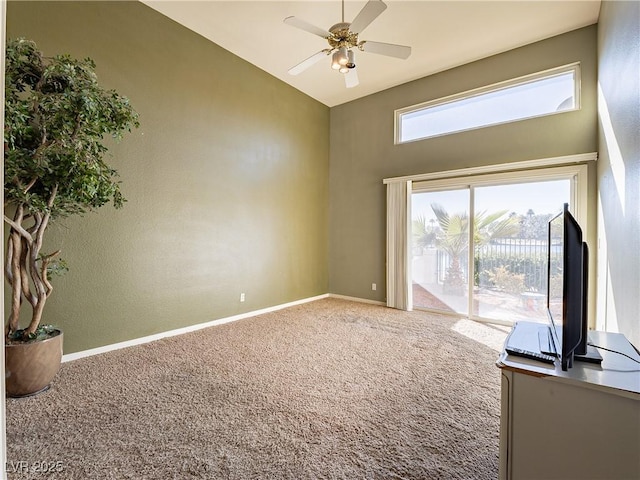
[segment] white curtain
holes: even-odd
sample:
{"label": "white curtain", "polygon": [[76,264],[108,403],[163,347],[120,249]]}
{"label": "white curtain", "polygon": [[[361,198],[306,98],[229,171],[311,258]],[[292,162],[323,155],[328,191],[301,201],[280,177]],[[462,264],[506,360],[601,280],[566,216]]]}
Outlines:
{"label": "white curtain", "polygon": [[387,277],[386,281],[387,301],[387,306],[398,309],[410,311],[413,307],[412,296],[410,264],[411,256],[411,232],[410,228],[411,210],[410,206],[411,190],[411,181],[396,181],[387,183]]}

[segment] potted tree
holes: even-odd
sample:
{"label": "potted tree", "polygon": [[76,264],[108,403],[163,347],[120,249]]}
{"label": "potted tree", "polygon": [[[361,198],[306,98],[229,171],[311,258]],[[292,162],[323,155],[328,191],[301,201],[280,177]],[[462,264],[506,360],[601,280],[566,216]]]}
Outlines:
{"label": "potted tree", "polygon": [[[94,62],[90,59],[76,60],[67,55],[45,57],[31,40],[18,39],[7,42],[6,59],[4,153],[5,169],[4,198],[5,212],[4,221],[8,228],[4,274],[11,291],[10,308],[5,331],[6,389],[9,396],[24,396],[46,389],[59,369],[62,352],[62,331],[41,323],[45,302],[52,292],[51,275],[65,271],[66,267],[59,257],[60,251],[41,253],[48,226],[57,219],[92,211],[111,201],[117,209],[125,203],[117,179],[117,172],[103,161],[108,148],[103,143],[106,135],[120,139],[122,134],[139,125],[137,115],[126,98],[98,86]],[[21,306],[26,302],[31,306],[31,316],[27,326],[20,329]]]}

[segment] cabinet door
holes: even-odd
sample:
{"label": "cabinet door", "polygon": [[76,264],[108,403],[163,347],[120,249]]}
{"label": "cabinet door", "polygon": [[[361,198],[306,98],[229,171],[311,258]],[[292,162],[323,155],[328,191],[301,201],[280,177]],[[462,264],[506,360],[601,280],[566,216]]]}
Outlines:
{"label": "cabinet door", "polygon": [[509,383],[508,411],[502,413],[508,415],[506,460],[507,464],[506,478],[517,479],[557,479],[588,478],[617,479],[640,478],[640,401],[604,391],[547,378],[513,373]]}

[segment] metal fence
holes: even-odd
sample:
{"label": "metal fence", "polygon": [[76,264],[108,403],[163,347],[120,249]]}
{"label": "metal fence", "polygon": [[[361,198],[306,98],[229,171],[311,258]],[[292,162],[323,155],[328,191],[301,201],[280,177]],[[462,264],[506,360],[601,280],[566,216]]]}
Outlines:
{"label": "metal fence", "polygon": [[[489,272],[493,272],[498,268],[502,267],[511,274],[515,276],[524,275],[524,288],[529,291],[543,293],[547,291],[547,270],[548,240],[508,238],[494,240],[490,243],[477,248],[474,256],[476,277],[475,283],[480,286],[488,284],[486,276]],[[559,247],[553,246],[554,251]]]}
{"label": "metal fence", "polygon": [[[547,270],[548,240],[511,238],[495,239],[489,243],[477,248],[474,255],[474,285],[481,287],[493,287],[490,273],[502,267],[507,272],[515,277],[522,275],[525,290],[533,292],[545,293],[547,289]],[[438,281],[443,282],[450,263],[449,255],[445,251],[438,250]],[[466,254],[459,259],[460,266],[464,277],[468,278],[469,269]],[[552,245],[552,251],[559,251],[560,246]]]}

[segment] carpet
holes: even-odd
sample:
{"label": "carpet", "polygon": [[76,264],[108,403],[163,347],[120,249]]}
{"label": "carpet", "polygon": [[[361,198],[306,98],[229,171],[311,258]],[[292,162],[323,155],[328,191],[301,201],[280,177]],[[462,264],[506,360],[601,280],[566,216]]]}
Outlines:
{"label": "carpet", "polygon": [[[9,479],[397,479],[497,479],[498,472],[500,375],[495,363],[498,351],[477,341],[465,334],[458,319],[424,312],[404,312],[380,306],[329,298],[162,340],[65,363],[48,392],[30,398],[6,400]],[[475,325],[471,331],[488,327]]]}

